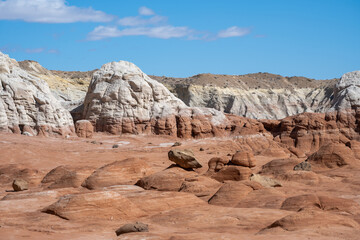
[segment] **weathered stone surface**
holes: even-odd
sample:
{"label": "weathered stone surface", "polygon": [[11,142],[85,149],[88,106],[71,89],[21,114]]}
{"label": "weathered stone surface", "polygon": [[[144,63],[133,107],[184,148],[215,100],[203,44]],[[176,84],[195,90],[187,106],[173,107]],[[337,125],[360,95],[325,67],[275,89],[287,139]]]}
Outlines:
{"label": "weathered stone surface", "polygon": [[235,181],[248,180],[250,177],[252,173],[250,168],[246,167],[237,166],[233,166],[229,165],[230,166],[226,166],[217,172],[213,174],[211,174],[211,177],[220,182],[223,182],[228,180]]}
{"label": "weathered stone surface", "polygon": [[322,146],[334,143],[341,143],[345,144],[351,140],[355,140],[359,139],[359,125],[360,115],[354,110],[349,109],[336,112],[327,112],[326,114],[316,113],[305,113],[298,115],[288,117],[281,120],[280,123],[271,125],[269,124],[265,125],[267,130],[271,132],[275,136],[274,140],[286,145],[291,152],[294,153],[294,148],[306,154],[311,154],[319,150]]}
{"label": "weathered stone surface", "polygon": [[86,120],[78,120],[77,122],[76,120],[75,127],[76,133],[78,137],[89,138],[91,138],[93,135],[94,129],[90,121]]}
{"label": "weathered stone surface", "polygon": [[325,145],[322,147],[316,152],[310,156],[307,160],[308,161],[312,164],[318,167],[332,168],[341,167],[347,165],[352,165],[356,164],[356,160],[354,155],[350,148],[344,145],[344,144],[339,143],[335,144],[336,143],[333,144]]}
{"label": "weathered stone surface", "polygon": [[253,188],[244,184],[240,182],[233,181],[229,181],[229,182],[224,183],[222,187],[208,200],[209,204],[224,206],[231,207],[235,207],[240,200],[244,198],[251,192],[254,190]]}
{"label": "weathered stone surface", "polygon": [[353,109],[359,107],[360,107],[360,100],[359,96],[360,92],[360,71],[355,71],[344,74],[341,78],[340,81],[338,81],[335,87],[334,92],[334,97],[331,103],[331,109],[334,110],[349,109]]}
{"label": "weathered stone surface", "polygon": [[168,152],[168,156],[169,160],[173,162],[186,169],[199,168],[203,167],[202,166],[196,159],[193,153],[190,149],[185,149],[183,150],[171,150]]}
{"label": "weathered stone surface", "polygon": [[151,168],[147,163],[147,159],[132,158],[128,158],[123,160],[117,161],[103,166],[95,171],[83,182],[82,186],[89,189],[93,189],[111,186],[116,185],[129,185],[136,184],[137,180],[151,174],[153,172]]}
{"label": "weathered stone surface", "polygon": [[293,170],[296,171],[311,171],[311,165],[309,161],[305,160],[305,161],[300,163],[296,165],[295,165]]}
{"label": "weathered stone surface", "polygon": [[137,222],[135,223],[126,224],[121,227],[115,231],[117,236],[121,235],[122,234],[133,232],[149,232],[148,225],[140,222]]}
{"label": "weathered stone surface", "polygon": [[209,167],[208,171],[215,172],[217,172],[222,169],[226,165],[230,162],[229,161],[227,158],[223,157],[214,157],[210,159],[208,163],[208,167]]}
{"label": "weathered stone surface", "polygon": [[354,201],[349,199],[317,195],[313,194],[305,194],[287,198],[282,204],[281,209],[293,211],[298,211],[304,209],[320,209],[325,211],[340,212],[345,212],[349,214],[355,215],[360,213],[360,205]]}
{"label": "weathered stone surface", "polygon": [[169,135],[184,138],[199,138],[219,136],[242,133],[243,134],[250,134],[265,130],[262,124],[254,120],[244,118],[232,115],[225,116],[222,112],[209,108],[188,107],[181,100],[177,98],[164,86],[160,83],[150,78],[132,63],[121,61],[119,62],[113,62],[103,65],[101,69],[95,72],[91,81],[84,103],[83,118],[92,122],[96,131],[104,131],[116,134],[126,133],[139,134],[154,134]]}
{"label": "weathered stone surface", "polygon": [[219,188],[222,184],[215,180],[211,178],[203,176],[198,176],[200,177],[185,178],[185,180],[182,184],[179,191],[182,192],[186,192],[191,193],[198,197],[208,200]]}
{"label": "weathered stone surface", "polygon": [[352,219],[347,217],[318,210],[311,209],[307,209],[302,211],[294,213],[276,221],[267,228],[272,228],[279,227],[285,230],[289,231],[293,231],[305,229],[310,229],[315,228],[317,229],[333,227],[338,227],[340,226],[350,228],[358,228],[359,224]]}
{"label": "weathered stone surface", "polygon": [[359,93],[360,71],[355,71],[344,74],[340,80],[317,81],[313,79],[308,79],[301,77],[284,77],[277,75],[266,73],[260,73],[248,75],[237,76],[233,76],[206,74],[200,74],[186,79],[187,84],[178,84],[179,81],[171,82],[166,78],[161,80],[171,86],[174,93],[189,106],[194,107],[211,107],[220,111],[250,118],[263,119],[279,119],[307,112],[322,112],[335,111],[347,109],[353,109],[360,106]]}
{"label": "weathered stone surface", "polygon": [[195,172],[191,171],[187,171],[181,168],[177,167],[172,167],[159,172],[158,172],[142,178],[135,184],[147,190],[172,191],[179,191],[182,185],[186,178],[190,178],[195,176],[197,175]]}
{"label": "weathered stone surface", "polygon": [[254,181],[259,183],[264,187],[280,187],[283,185],[280,182],[276,180],[269,177],[263,176],[259,174],[252,174],[250,178],[250,181]]}
{"label": "weathered stone surface", "polygon": [[14,191],[23,191],[28,189],[28,182],[22,179],[17,179],[13,181],[12,186]]}
{"label": "weathered stone surface", "polygon": [[72,118],[69,112],[63,108],[51,93],[50,89],[45,81],[35,76],[30,74],[19,67],[19,65],[15,60],[0,52],[0,131],[18,133],[27,132],[33,135],[65,135],[74,133],[74,127]]}
{"label": "weathered stone surface", "polygon": [[48,70],[35,61],[29,60],[21,61],[20,60],[19,64],[22,69],[35,76],[46,81],[50,89],[52,94],[60,103],[64,108],[71,112],[73,116],[75,121],[79,119],[74,114],[74,112],[80,111],[76,108],[81,108],[80,105],[82,105],[92,76],[93,71],[84,72],[74,71],[67,72],[52,70]]}
{"label": "weathered stone surface", "polygon": [[232,156],[231,163],[240,166],[246,167],[250,167],[251,168],[256,166],[256,161],[254,157],[252,152],[238,151]]}
{"label": "weathered stone surface", "polygon": [[62,218],[70,220],[82,219],[93,220],[99,219],[106,220],[134,219],[146,215],[141,209],[120,193],[113,191],[106,191],[102,192],[95,192],[75,194],[66,195],[62,197],[55,203],[41,210],[46,213],[53,214]]}

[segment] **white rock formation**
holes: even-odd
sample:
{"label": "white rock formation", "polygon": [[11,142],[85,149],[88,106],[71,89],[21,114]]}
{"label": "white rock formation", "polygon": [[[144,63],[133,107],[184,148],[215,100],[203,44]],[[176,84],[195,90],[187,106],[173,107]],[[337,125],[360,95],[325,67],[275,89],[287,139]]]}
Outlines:
{"label": "white rock formation", "polygon": [[353,109],[356,108],[360,107],[360,71],[354,71],[345,74],[341,77],[340,81],[336,84],[334,91],[334,97],[332,102],[331,103],[331,110]]}
{"label": "white rock formation", "polygon": [[154,117],[165,117],[173,114],[181,108],[187,107],[186,105],[161,84],[145,75],[137,66],[129,62],[121,61],[119,62],[113,62],[103,65],[101,69],[94,73],[84,104],[85,119],[90,119],[99,117],[130,118],[136,118],[143,121],[148,121]]}
{"label": "white rock formation", "polygon": [[246,90],[237,88],[224,88],[213,86],[207,86],[191,85],[187,90],[187,99],[183,100],[190,106],[194,106],[214,108],[220,111],[246,117],[257,119],[279,119],[305,112],[316,112],[327,109],[329,107],[330,99],[332,92],[325,88],[278,89],[250,89]]}
{"label": "white rock formation", "polygon": [[74,130],[72,117],[68,111],[64,109],[51,93],[50,89],[45,81],[32,75],[20,68],[19,64],[14,59],[10,59],[9,56],[0,52],[0,130],[5,131],[10,131],[19,133],[27,131],[33,134],[40,134],[44,135],[53,134],[67,134],[73,132]]}
{"label": "white rock formation", "polygon": [[[286,86],[283,87],[274,80],[275,87],[271,87],[271,80],[264,80],[264,85],[269,84],[266,88],[249,88],[246,84],[241,82],[234,87],[222,87],[211,84],[206,84],[200,85],[191,83],[171,85],[171,87],[178,97],[191,107],[204,107],[213,108],[223,112],[256,119],[281,119],[290,116],[306,112],[320,112],[322,113],[331,111],[352,109],[360,106],[360,71],[355,71],[343,75],[340,81],[335,84],[330,81],[326,84],[319,84],[319,86],[305,87],[306,83],[302,83],[302,87],[298,87],[294,84],[286,83],[286,78],[281,79]],[[316,80],[309,79],[309,84],[315,85]],[[206,74],[205,76],[213,77],[213,75]],[[228,76],[229,80],[232,77]]]}
{"label": "white rock formation", "polygon": [[78,107],[83,103],[89,83],[89,79],[74,79],[62,77],[53,73],[42,66],[38,62],[34,61],[27,60],[19,62],[20,67],[28,73],[46,81],[53,95],[61,104],[64,108],[70,111]]}
{"label": "white rock formation", "polygon": [[[147,131],[156,132],[156,128],[168,131],[172,134],[176,133],[178,124],[176,116],[186,119],[193,119],[197,116],[204,117],[214,126],[225,123],[227,120],[224,114],[214,109],[200,108],[189,108],[179,99],[174,96],[164,85],[150,78],[145,74],[136,66],[129,62],[121,61],[119,62],[113,62],[103,65],[101,69],[94,73],[84,103],[83,118],[92,121],[96,127],[96,130],[117,133],[126,132],[135,133]],[[145,125],[141,130],[135,125]],[[146,128],[153,128],[151,130]]]}

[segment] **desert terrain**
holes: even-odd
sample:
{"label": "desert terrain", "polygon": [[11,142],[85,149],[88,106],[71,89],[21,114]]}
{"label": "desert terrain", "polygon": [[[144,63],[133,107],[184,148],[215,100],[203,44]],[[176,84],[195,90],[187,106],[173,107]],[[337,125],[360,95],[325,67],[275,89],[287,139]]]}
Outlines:
{"label": "desert terrain", "polygon": [[[19,62],[0,52],[0,239],[245,239],[358,239],[360,232],[360,146],[359,71],[347,73],[340,79],[318,81],[299,77],[289,78],[265,73],[233,77],[232,89],[224,85],[231,76],[197,75],[182,86],[198,89],[180,93],[182,80],[150,77],[133,64],[125,61],[107,63],[90,73],[50,71],[33,61]],[[235,96],[230,107],[225,107],[227,96]],[[216,108],[208,105],[209,101],[219,103]],[[210,95],[205,95],[209,88],[213,89]],[[182,96],[188,96],[188,103]]]}

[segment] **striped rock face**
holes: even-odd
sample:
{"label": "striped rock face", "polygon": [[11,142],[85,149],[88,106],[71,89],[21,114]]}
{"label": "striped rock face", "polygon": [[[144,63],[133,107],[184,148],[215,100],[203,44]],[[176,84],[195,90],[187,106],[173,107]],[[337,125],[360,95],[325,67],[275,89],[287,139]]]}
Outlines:
{"label": "striped rock face", "polygon": [[182,137],[201,136],[214,136],[218,126],[228,123],[228,120],[224,114],[214,109],[204,108],[188,107],[179,99],[174,96],[165,86],[149,77],[133,64],[125,61],[113,62],[103,65],[99,71],[95,72],[91,81],[84,103],[83,119],[90,120],[94,125],[97,131],[107,131],[115,134],[124,133],[150,133],[170,135]]}
{"label": "striped rock face", "polygon": [[63,108],[51,93],[50,89],[45,81],[35,76],[20,68],[18,63],[7,55],[0,52],[0,130],[5,132],[24,133],[31,135],[65,135],[74,133],[74,127],[72,118],[69,112]]}

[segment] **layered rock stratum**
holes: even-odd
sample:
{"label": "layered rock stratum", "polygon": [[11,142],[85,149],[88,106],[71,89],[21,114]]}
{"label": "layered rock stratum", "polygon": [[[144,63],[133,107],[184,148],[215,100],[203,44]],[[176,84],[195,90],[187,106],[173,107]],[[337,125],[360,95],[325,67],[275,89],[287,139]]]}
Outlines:
{"label": "layered rock stratum", "polygon": [[29,135],[46,135],[57,134],[64,135],[72,133],[74,130],[73,120],[69,112],[61,106],[61,105],[52,94],[46,82],[42,79],[29,73],[21,68],[17,61],[0,52],[0,130],[18,133],[25,133]]}
{"label": "layered rock stratum", "polygon": [[19,62],[19,66],[30,74],[42,79],[46,81],[53,95],[61,104],[65,108],[71,112],[76,113],[80,111],[78,107],[82,105],[93,73],[95,70],[86,72],[74,71],[63,71],[49,70],[40,65],[38,62],[30,60],[27,60]]}
{"label": "layered rock stratum", "polygon": [[177,96],[189,106],[206,107],[214,108],[220,111],[250,118],[261,119],[281,119],[290,116],[306,112],[317,112],[321,113],[338,110],[349,109],[358,105],[359,85],[360,80],[359,75],[359,71],[344,74],[341,79],[323,80],[316,80],[303,77],[284,77],[279,75],[264,73],[231,76],[226,75],[201,74],[184,79],[178,78],[159,77],[153,76],[153,77],[164,84]]}
{"label": "layered rock stratum", "polygon": [[183,137],[202,137],[219,135],[226,127],[230,122],[222,112],[209,108],[188,107],[179,99],[174,96],[165,86],[149,77],[133,64],[125,61],[113,62],[103,65],[100,70],[95,72],[91,81],[84,103],[83,118],[91,121],[94,125],[97,131],[104,131],[116,134],[123,133],[131,133],[136,134],[147,133],[162,134]]}

